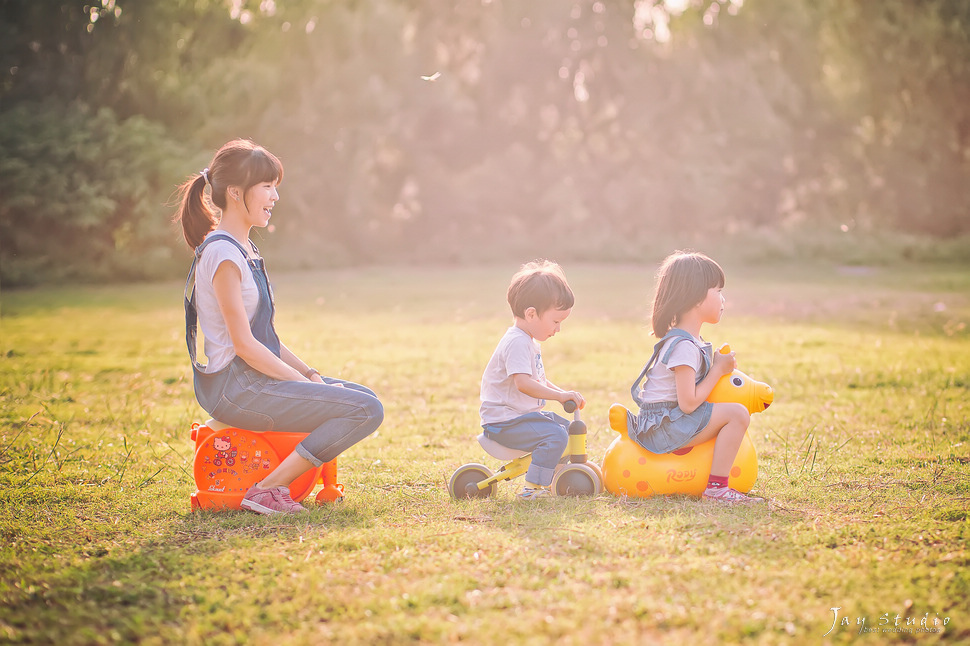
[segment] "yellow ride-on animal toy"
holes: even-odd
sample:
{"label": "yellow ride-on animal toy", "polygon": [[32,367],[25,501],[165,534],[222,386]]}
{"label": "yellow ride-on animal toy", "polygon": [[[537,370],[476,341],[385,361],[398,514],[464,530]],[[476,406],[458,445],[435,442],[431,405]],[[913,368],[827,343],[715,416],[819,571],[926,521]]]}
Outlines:
{"label": "yellow ride-on animal toy", "polygon": [[[482,433],[477,438],[480,445],[493,458],[508,461],[494,473],[485,465],[477,463],[464,464],[455,471],[449,482],[449,492],[454,499],[491,497],[496,491],[498,483],[511,480],[526,473],[531,463],[531,453],[508,448],[488,438]],[[569,438],[567,447],[556,470],[551,487],[552,494],[563,496],[595,495],[603,491],[603,475],[598,465],[587,461],[587,429],[574,402],[568,401],[563,405],[567,413],[574,413],[574,419],[568,427]]]}

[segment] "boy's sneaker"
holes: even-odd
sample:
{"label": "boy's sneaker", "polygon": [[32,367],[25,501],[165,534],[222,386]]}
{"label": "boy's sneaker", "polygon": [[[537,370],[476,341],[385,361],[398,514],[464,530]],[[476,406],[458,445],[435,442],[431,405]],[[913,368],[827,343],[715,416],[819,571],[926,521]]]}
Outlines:
{"label": "boy's sneaker", "polygon": [[298,513],[307,511],[304,507],[291,498],[289,489],[284,486],[268,489],[260,489],[254,484],[246,493],[240,505],[243,508],[259,514],[268,515],[283,513]]}
{"label": "boy's sneaker", "polygon": [[536,487],[526,486],[519,495],[519,499],[524,500],[534,500],[542,498],[551,497],[551,492],[548,488],[542,487]]}
{"label": "boy's sneaker", "polygon": [[746,495],[730,487],[707,487],[703,493],[702,498],[705,500],[710,500],[727,504],[743,504],[760,503],[764,502],[764,498]]}

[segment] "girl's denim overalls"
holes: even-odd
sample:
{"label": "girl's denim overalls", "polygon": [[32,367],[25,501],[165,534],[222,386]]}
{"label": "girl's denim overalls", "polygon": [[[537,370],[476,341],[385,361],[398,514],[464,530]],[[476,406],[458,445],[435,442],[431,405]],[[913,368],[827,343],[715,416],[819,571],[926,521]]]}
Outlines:
{"label": "girl's denim overalls", "polygon": [[[705,428],[710,420],[713,406],[710,402],[704,402],[690,414],[683,413],[676,402],[642,402],[639,396],[640,385],[650,370],[659,361],[664,364],[668,362],[675,346],[683,341],[690,341],[701,351],[703,365],[696,375],[695,383],[700,383],[710,370],[713,360],[713,352],[710,342],[699,346],[689,333],[678,328],[672,328],[655,346],[652,356],[641,372],[631,388],[631,395],[640,408],[637,416],[628,415],[628,435],[639,445],[654,453],[661,454],[675,450],[685,445],[699,432]],[[662,358],[659,357],[662,347],[671,339],[675,339]]]}
{"label": "girl's denim overalls", "polygon": [[217,420],[236,427],[254,431],[284,431],[310,434],[295,448],[296,452],[315,466],[331,461],[348,448],[374,432],[383,421],[383,407],[373,391],[361,385],[325,376],[323,383],[276,380],[252,368],[236,355],[227,367],[215,373],[207,373],[196,357],[197,337],[197,313],[195,295],[195,274],[198,261],[206,246],[216,240],[227,240],[240,250],[253,274],[259,293],[257,310],[250,323],[253,336],[277,356],[281,355],[281,343],[274,326],[275,307],[265,268],[256,248],[250,241],[257,258],[250,258],[240,244],[227,233],[214,233],[209,235],[197,249],[186,283],[185,300],[186,341],[194,373],[194,389],[200,405]]}

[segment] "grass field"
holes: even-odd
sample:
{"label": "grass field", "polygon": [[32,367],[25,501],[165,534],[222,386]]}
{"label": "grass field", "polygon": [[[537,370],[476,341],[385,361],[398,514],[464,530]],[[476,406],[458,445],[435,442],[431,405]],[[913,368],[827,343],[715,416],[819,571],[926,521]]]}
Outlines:
{"label": "grass field", "polygon": [[[274,276],[283,341],[323,372],[368,384],[380,394],[387,410],[383,428],[338,461],[347,500],[297,518],[265,518],[245,513],[191,512],[191,424],[207,417],[194,401],[184,344],[179,283],[3,292],[0,313],[0,643],[268,644],[378,643],[567,644],[729,643],[796,644],[970,643],[970,266],[912,266],[875,269],[776,265],[726,268],[728,309],[722,324],[705,330],[707,339],[733,345],[742,371],[774,386],[775,404],[751,422],[760,468],[754,491],[771,502],[755,508],[723,508],[689,498],[620,499],[611,495],[525,504],[513,500],[519,482],[503,485],[495,499],[452,502],[445,487],[453,469],[470,460],[498,466],[477,447],[478,379],[508,321],[503,293],[514,267],[350,270]],[[653,344],[645,324],[654,267],[566,266],[579,301],[560,334],[543,345],[549,378],[586,395],[590,456],[598,462],[614,437],[605,417],[612,401],[630,404],[628,388]]]}

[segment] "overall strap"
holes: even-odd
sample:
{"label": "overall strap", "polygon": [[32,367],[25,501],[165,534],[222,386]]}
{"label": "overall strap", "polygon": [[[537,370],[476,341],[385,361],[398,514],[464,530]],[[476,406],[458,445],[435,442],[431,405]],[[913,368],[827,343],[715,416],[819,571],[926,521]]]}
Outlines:
{"label": "overall strap", "polygon": [[693,342],[693,337],[685,331],[678,328],[672,328],[654,347],[653,353],[651,357],[639,374],[636,380],[631,387],[631,394],[635,403],[642,406],[642,402],[639,397],[640,385],[649,371],[656,363],[664,344],[670,340],[675,339],[661,360],[662,364],[668,361],[673,350],[681,341],[690,340]]}
{"label": "overall strap", "polygon": [[[230,242],[239,249],[249,265],[250,259],[243,246],[229,234],[217,231],[206,238],[195,250],[194,257],[188,274],[184,291],[184,301],[186,332],[186,342],[190,359],[194,367],[198,370],[204,372],[206,367],[197,361],[197,328],[198,318],[195,293],[195,275],[198,262],[205,247],[217,240],[225,240]],[[258,254],[255,245],[250,241],[254,251]]]}
{"label": "overall strap", "polygon": [[673,337],[677,337],[678,340],[671,344],[661,360],[661,362],[665,364],[669,362],[670,357],[674,349],[679,343],[680,341],[687,340],[694,342],[694,337],[685,331],[677,328],[672,328],[664,338],[664,340],[668,340]]}

